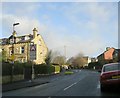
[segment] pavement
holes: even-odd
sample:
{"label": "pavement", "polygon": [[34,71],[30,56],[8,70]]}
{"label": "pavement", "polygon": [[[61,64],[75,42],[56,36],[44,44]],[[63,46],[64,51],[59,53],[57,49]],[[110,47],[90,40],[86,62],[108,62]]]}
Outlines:
{"label": "pavement", "polygon": [[60,76],[64,75],[65,70],[64,70],[58,74],[43,75],[41,75],[34,79],[30,80],[24,80],[11,83],[7,84],[3,84],[2,87],[2,92],[4,92],[18,89],[24,88],[31,87],[44,84],[49,83],[50,83],[52,79],[57,77]]}
{"label": "pavement", "polygon": [[24,81],[26,80],[22,81],[16,82],[2,85],[2,92],[4,92],[18,89],[29,87],[35,86],[43,84],[48,83],[50,82],[48,78],[48,80],[44,79],[33,79],[35,80],[30,80]]}
{"label": "pavement", "polygon": [[31,80],[26,80],[18,81],[13,83],[5,84],[2,85],[2,92],[4,92],[18,89],[24,88],[31,87],[44,84],[49,83],[50,83],[52,77],[53,79],[54,77],[62,75],[64,72],[62,72],[58,74],[48,75],[44,75],[40,76],[35,79]]}

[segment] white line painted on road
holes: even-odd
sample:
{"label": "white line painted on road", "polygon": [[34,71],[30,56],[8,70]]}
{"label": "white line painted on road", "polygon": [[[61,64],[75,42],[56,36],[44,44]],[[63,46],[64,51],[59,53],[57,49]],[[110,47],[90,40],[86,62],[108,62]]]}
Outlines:
{"label": "white line painted on road", "polygon": [[64,89],[64,91],[68,89],[74,85],[78,83],[76,82],[72,84]]}
{"label": "white line painted on road", "polygon": [[37,88],[42,87],[48,84],[43,84],[41,85],[34,86],[34,88]]}
{"label": "white line painted on road", "polygon": [[100,87],[100,81],[97,86],[97,89],[101,88]]}

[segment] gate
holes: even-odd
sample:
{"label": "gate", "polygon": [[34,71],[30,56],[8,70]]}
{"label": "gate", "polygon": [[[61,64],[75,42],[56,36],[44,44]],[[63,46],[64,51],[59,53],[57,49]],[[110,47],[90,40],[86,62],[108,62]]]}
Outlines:
{"label": "gate", "polygon": [[27,67],[29,66],[25,67],[24,74],[24,79],[27,80],[31,80],[32,78],[32,67],[31,66]]}

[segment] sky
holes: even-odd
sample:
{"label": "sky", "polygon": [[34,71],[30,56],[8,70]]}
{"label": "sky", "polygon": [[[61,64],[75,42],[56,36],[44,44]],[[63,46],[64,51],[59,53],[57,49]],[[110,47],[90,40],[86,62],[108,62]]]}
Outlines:
{"label": "sky", "polygon": [[[84,54],[85,56],[96,57],[103,52],[104,52],[106,47],[111,47],[118,48],[118,5],[117,0],[109,0],[112,2],[96,2],[100,0],[92,0],[93,2],[87,2],[91,0],[85,0],[87,1],[85,2],[73,2],[38,2],[35,0],[36,2],[30,1],[32,2],[14,2],[17,0],[13,0],[13,2],[8,2],[7,0],[3,0],[2,4],[1,2],[2,8],[2,12],[0,16],[0,20],[2,20],[2,28],[0,31],[0,38],[5,38],[9,37],[12,33],[12,27],[13,23],[15,23],[19,22],[20,23],[18,26],[14,26],[18,36],[28,34],[32,34],[32,31],[35,26],[38,30],[38,33],[42,36],[49,50],[56,51],[58,51],[63,56],[66,49],[66,54],[67,58],[74,56],[80,53]],[[77,1],[79,0],[74,0]]]}

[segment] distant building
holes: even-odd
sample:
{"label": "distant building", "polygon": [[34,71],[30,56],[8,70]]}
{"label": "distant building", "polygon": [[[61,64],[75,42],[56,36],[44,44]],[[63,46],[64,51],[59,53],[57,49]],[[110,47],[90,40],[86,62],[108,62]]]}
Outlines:
{"label": "distant building", "polygon": [[91,62],[97,62],[99,60],[96,58],[91,58]]}
{"label": "distant building", "polygon": [[119,62],[120,61],[119,57],[120,59],[120,49],[118,49],[107,47],[106,50],[107,51],[105,51],[97,57],[98,61],[102,63],[102,64],[114,62]]}
{"label": "distant building", "polygon": [[[8,38],[6,38],[0,39],[0,47],[2,52],[3,50],[6,51],[6,60],[4,61],[15,61],[23,63],[24,62],[33,61],[37,64],[45,63],[46,53],[47,55],[48,50],[47,46],[46,46],[44,41],[41,35],[36,33],[38,32],[36,28],[34,28],[33,31],[33,36],[32,34],[20,36],[17,36],[17,34],[15,30],[12,35]],[[36,56],[34,58],[36,59],[31,59],[32,57],[31,58],[31,50],[35,51],[34,52],[34,54],[32,56]]]}
{"label": "distant building", "polygon": [[83,67],[88,66],[88,65],[91,61],[91,58],[87,56],[85,57],[83,57],[83,58],[85,62],[85,63]]}

